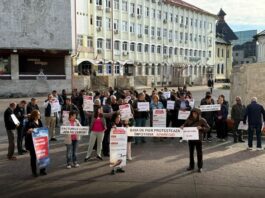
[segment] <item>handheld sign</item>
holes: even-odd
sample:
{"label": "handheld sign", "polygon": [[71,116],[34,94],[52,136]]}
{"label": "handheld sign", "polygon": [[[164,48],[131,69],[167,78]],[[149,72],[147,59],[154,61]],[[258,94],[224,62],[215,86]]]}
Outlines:
{"label": "handheld sign", "polygon": [[221,110],[221,105],[220,104],[216,104],[214,105],[202,105],[199,107],[202,112],[219,111]]}
{"label": "handheld sign", "polygon": [[180,128],[175,128],[157,127],[130,127],[128,128],[127,129],[127,134],[128,136],[141,137],[182,137],[183,135],[183,130]]}
{"label": "handheld sign", "polygon": [[20,125],[20,123],[16,116],[13,114],[11,114],[12,121],[13,121],[15,125]]}
{"label": "handheld sign", "polygon": [[83,96],[83,109],[84,111],[88,111],[92,112],[94,111],[94,107],[93,96]]}
{"label": "handheld sign", "polygon": [[199,140],[199,132],[197,128],[198,127],[185,127],[187,128],[183,128],[183,140]]}
{"label": "handheld sign", "polygon": [[63,111],[62,113],[62,117],[63,123],[66,123],[69,118],[69,111]]}
{"label": "handheld sign", "polygon": [[239,130],[248,130],[248,124],[244,124],[242,120],[239,124],[238,129]]}
{"label": "handheld sign", "polygon": [[87,136],[89,131],[89,127],[77,126],[61,126],[60,129],[60,134],[68,135],[72,134],[76,134],[82,136]]}
{"label": "handheld sign", "polygon": [[174,110],[175,106],[175,101],[169,101],[168,99],[167,104],[167,109],[170,110]]}
{"label": "handheld sign", "polygon": [[164,92],[163,95],[165,98],[165,99],[169,99],[171,96],[171,92]]}
{"label": "handheld sign", "polygon": [[120,105],[119,108],[121,116],[121,120],[125,120],[129,119],[133,117],[131,110],[131,108],[129,104],[124,104],[126,105]]}
{"label": "handheld sign", "polygon": [[154,109],[153,112],[153,127],[166,127],[166,110],[164,109]]}
{"label": "handheld sign", "polygon": [[181,120],[187,120],[190,114],[190,111],[183,111],[179,110],[178,115],[178,119]]}
{"label": "handheld sign", "polygon": [[61,106],[58,99],[56,98],[52,98],[54,99],[50,102],[51,106],[51,111],[52,113],[56,113],[61,111]]}
{"label": "handheld sign", "polygon": [[137,107],[139,112],[149,111],[150,110],[150,106],[149,102],[137,102]]}

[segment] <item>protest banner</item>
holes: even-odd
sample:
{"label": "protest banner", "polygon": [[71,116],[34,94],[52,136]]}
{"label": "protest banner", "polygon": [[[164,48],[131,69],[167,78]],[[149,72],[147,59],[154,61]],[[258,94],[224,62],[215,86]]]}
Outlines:
{"label": "protest banner", "polygon": [[183,136],[183,132],[181,128],[175,128],[157,127],[129,127],[127,130],[127,134],[128,136],[145,137],[181,137]]}
{"label": "protest banner", "polygon": [[219,111],[221,110],[221,105],[220,104],[216,104],[214,105],[202,105],[199,107],[202,112]]}
{"label": "protest banner", "polygon": [[32,134],[33,145],[34,145],[37,161],[39,168],[44,168],[48,166],[50,162],[49,153],[49,145],[48,128],[36,128]]}
{"label": "protest banner", "polygon": [[164,109],[154,109],[153,112],[153,127],[166,127],[166,110]]}
{"label": "protest banner", "polygon": [[16,116],[13,114],[11,114],[11,118],[15,125],[18,125],[16,126],[20,125],[20,123]]}
{"label": "protest banner", "polygon": [[89,127],[77,126],[61,126],[60,129],[60,134],[68,135],[71,134],[76,134],[81,136],[85,136],[88,135],[89,129]]}
{"label": "protest banner", "polygon": [[51,111],[52,113],[56,113],[61,111],[61,106],[58,99],[57,98],[53,98],[51,102],[50,101],[51,107]]}
{"label": "protest banner", "polygon": [[198,127],[186,127],[184,128],[183,129],[183,140],[199,140],[199,132],[197,128]]}
{"label": "protest banner", "polygon": [[126,166],[127,145],[127,129],[125,128],[115,128],[111,130],[110,135],[110,167],[122,167]]}
{"label": "protest banner", "polygon": [[62,114],[62,119],[64,125],[68,120],[69,118],[69,111],[63,111]]}
{"label": "protest banner", "polygon": [[244,124],[242,120],[239,124],[238,129],[239,130],[248,130],[248,124]]}
{"label": "protest banner", "polygon": [[150,106],[149,102],[137,102],[137,107],[139,112],[148,111],[150,110]]}
{"label": "protest banner", "polygon": [[92,112],[94,111],[94,107],[93,96],[83,96],[83,109],[84,111],[88,111]]}
{"label": "protest banner", "polygon": [[129,119],[133,117],[131,110],[130,104],[126,104],[124,105],[120,105],[119,108],[121,116],[121,120],[125,120]]}
{"label": "protest banner", "polygon": [[178,119],[181,120],[187,120],[190,114],[190,111],[185,111],[179,110],[178,115]]}
{"label": "protest banner", "polygon": [[175,106],[175,101],[169,101],[168,99],[167,104],[167,109],[170,110],[174,110]]}
{"label": "protest banner", "polygon": [[169,99],[171,96],[171,92],[164,92],[163,95],[165,98],[165,99]]}

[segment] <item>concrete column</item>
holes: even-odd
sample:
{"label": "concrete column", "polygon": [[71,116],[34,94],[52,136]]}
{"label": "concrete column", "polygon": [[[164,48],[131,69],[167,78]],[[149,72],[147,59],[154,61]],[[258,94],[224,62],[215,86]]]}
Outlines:
{"label": "concrete column", "polygon": [[11,54],[11,78],[13,80],[18,80],[19,78],[19,55],[17,54]]}
{"label": "concrete column", "polygon": [[65,70],[66,80],[71,80],[72,78],[72,69],[71,60],[71,56],[70,55],[66,55],[65,58]]}

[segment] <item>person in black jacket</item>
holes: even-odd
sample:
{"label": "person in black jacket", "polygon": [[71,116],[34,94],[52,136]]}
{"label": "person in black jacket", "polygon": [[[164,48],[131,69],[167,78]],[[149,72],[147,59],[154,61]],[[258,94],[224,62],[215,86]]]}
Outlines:
{"label": "person in black jacket", "polygon": [[36,98],[32,98],[31,100],[32,101],[28,103],[26,109],[27,114],[32,114],[30,113],[34,110],[39,110],[39,108],[37,104],[37,99]]}
{"label": "person in black jacket", "polygon": [[[32,174],[35,178],[36,177],[38,176],[37,171],[37,162],[35,150],[32,138],[32,132],[34,132],[34,129],[43,127],[43,125],[40,119],[40,113],[38,110],[34,110],[31,114],[29,120],[26,125],[25,127],[26,133],[26,139],[25,137],[26,143],[26,149],[29,150],[31,159],[31,164]],[[40,169],[40,175],[47,175],[46,170],[47,169],[44,168]]]}
{"label": "person in black jacket", "polygon": [[65,101],[64,105],[62,107],[62,111],[69,111],[70,113],[70,111],[74,112],[78,115],[79,114],[79,110],[77,106],[76,105],[72,103],[70,98],[66,98]]}
{"label": "person in black jacket", "polygon": [[14,111],[14,113],[19,121],[20,123],[19,127],[17,127],[17,144],[18,154],[21,155],[22,155],[27,152],[27,151],[22,148],[23,139],[25,135],[23,132],[23,123],[25,118],[27,118],[27,113],[26,115],[25,109],[26,101],[24,100],[22,100],[17,106]]}
{"label": "person in black jacket", "polygon": [[217,137],[219,140],[220,141],[226,141],[227,134],[226,129],[226,123],[228,114],[228,110],[226,104],[225,106],[224,101],[222,97],[219,97],[217,103],[221,105],[221,107],[220,111],[216,111],[215,114],[215,121],[216,125]]}
{"label": "person in black jacket", "polygon": [[56,120],[56,116],[54,112],[52,112],[52,108],[51,104],[54,99],[52,94],[50,94],[49,93],[47,101],[46,99],[44,103],[45,111],[45,124],[48,129],[49,129],[49,133],[50,141],[57,141],[57,139],[55,137],[55,128]]}
{"label": "person in black jacket", "polygon": [[16,107],[16,103],[10,103],[9,107],[8,107],[4,113],[4,121],[7,134],[9,143],[8,150],[7,158],[10,160],[14,160],[18,159],[14,156],[15,143],[14,136],[14,130],[19,126],[18,124],[16,125],[13,121],[11,115],[14,114],[14,111]]}
{"label": "person in black jacket", "polygon": [[246,111],[243,122],[245,125],[248,118],[248,149],[250,150],[254,149],[252,148],[253,144],[253,136],[254,130],[255,130],[257,138],[257,150],[262,150],[261,134],[262,124],[262,116],[265,123],[265,111],[262,105],[258,104],[257,102],[257,98],[255,97],[253,97],[250,104],[247,106]]}

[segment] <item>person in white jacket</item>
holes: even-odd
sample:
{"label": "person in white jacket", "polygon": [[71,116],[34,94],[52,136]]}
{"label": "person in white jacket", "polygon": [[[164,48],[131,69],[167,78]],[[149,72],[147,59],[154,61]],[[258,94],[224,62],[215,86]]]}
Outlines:
{"label": "person in white jacket", "polygon": [[[64,142],[66,145],[66,151],[67,168],[70,169],[73,167],[77,168],[79,165],[77,161],[77,157],[76,152],[77,154],[78,143],[81,138],[79,135],[75,134],[68,134],[70,135],[65,135],[65,139]],[[65,126],[81,126],[80,122],[76,119],[76,112],[72,112],[72,110],[69,114],[69,119],[62,125]]]}

